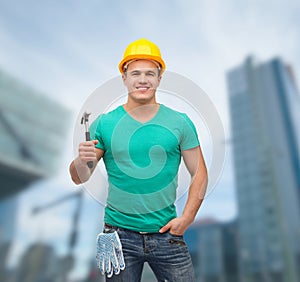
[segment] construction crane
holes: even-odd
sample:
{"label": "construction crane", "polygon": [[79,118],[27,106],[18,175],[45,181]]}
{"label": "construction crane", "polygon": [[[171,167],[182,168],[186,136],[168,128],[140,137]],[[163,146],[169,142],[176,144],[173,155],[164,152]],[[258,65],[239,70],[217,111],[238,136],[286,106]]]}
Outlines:
{"label": "construction crane", "polygon": [[32,213],[34,215],[35,215],[49,209],[54,207],[71,199],[76,198],[77,198],[77,203],[74,212],[73,216],[71,232],[70,232],[68,244],[68,250],[67,254],[64,258],[63,273],[60,275],[63,282],[67,281],[67,278],[68,274],[73,267],[74,265],[74,247],[76,246],[78,237],[78,224],[80,213],[82,207],[83,195],[83,189],[78,190],[80,191],[74,193],[68,194],[45,205],[33,208]]}

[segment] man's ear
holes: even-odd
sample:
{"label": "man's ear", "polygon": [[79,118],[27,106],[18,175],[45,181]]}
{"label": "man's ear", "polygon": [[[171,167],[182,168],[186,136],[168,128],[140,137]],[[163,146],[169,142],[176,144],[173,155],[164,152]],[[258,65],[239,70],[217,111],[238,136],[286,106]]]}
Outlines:
{"label": "man's ear", "polygon": [[126,78],[126,74],[123,73],[122,76],[123,84],[125,82]]}
{"label": "man's ear", "polygon": [[160,84],[162,77],[162,75],[159,75],[158,80],[159,85]]}

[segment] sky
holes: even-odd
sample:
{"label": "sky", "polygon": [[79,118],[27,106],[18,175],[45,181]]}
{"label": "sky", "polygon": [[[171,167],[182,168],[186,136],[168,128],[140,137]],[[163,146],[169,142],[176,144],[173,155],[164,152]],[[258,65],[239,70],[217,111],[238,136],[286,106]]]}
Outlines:
{"label": "sky", "polygon": [[[59,242],[57,247],[63,254],[66,243],[66,235],[62,238],[61,234],[66,234],[70,228],[70,219],[75,203],[58,207],[33,219],[30,215],[31,206],[48,202],[77,189],[72,183],[67,173],[69,163],[73,156],[73,133],[75,120],[82,106],[91,93],[102,84],[119,75],[117,66],[127,45],[132,41],[141,38],[146,38],[154,42],[159,46],[168,70],[179,74],[191,80],[204,90],[214,104],[221,118],[225,132],[226,155],[223,172],[218,183],[201,208],[198,217],[213,217],[221,221],[233,220],[237,215],[230,137],[230,126],[228,102],[228,95],[226,89],[226,72],[244,61],[247,56],[254,55],[261,63],[277,56],[293,66],[298,84],[300,80],[300,67],[299,52],[300,48],[299,19],[300,5],[299,1],[290,0],[284,1],[233,1],[200,0],[174,1],[99,1],[69,1],[0,0],[0,68],[65,106],[72,114],[70,127],[62,144],[64,153],[57,174],[50,179],[34,185],[20,196],[18,229],[24,239],[16,244],[13,257],[18,258],[26,243],[41,238]],[[92,250],[93,236],[98,229],[92,230],[85,220],[92,213],[98,215],[101,223],[101,205],[86,193],[81,227],[84,233],[90,233],[89,239],[80,239],[89,241]],[[90,249],[83,251],[85,260],[89,259]],[[42,224],[46,218],[47,224]],[[183,203],[179,203],[180,210]]]}

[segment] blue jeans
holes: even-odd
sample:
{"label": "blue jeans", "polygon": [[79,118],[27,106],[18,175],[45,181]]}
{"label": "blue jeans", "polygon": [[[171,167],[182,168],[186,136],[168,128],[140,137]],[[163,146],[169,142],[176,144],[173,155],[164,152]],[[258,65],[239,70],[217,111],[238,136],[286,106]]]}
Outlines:
{"label": "blue jeans", "polygon": [[149,233],[143,234],[125,229],[106,225],[105,229],[112,229],[117,231],[122,244],[123,252],[126,266],[125,270],[121,271],[119,275],[114,275],[110,278],[106,278],[106,281],[117,282],[139,282],[141,279],[144,263],[147,262],[154,273],[158,281],[171,282],[194,282],[194,272],[190,255],[186,245],[182,236],[173,235],[169,232],[163,233]]}

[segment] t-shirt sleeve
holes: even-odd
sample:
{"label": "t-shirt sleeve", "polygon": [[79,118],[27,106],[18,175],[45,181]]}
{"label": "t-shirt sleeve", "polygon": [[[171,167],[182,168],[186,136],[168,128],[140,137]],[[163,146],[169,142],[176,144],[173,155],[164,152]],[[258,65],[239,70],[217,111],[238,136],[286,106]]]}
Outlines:
{"label": "t-shirt sleeve", "polygon": [[187,150],[199,146],[200,144],[195,126],[191,120],[186,114],[182,114],[183,119],[182,120],[182,134],[181,138],[180,145],[181,150]]}
{"label": "t-shirt sleeve", "polygon": [[102,137],[101,125],[102,115],[99,115],[92,123],[90,126],[90,134],[91,140],[98,140],[98,144],[94,147],[104,150],[105,150],[105,146]]}

